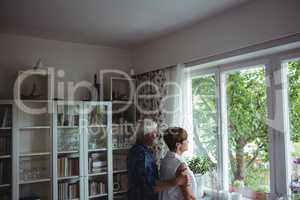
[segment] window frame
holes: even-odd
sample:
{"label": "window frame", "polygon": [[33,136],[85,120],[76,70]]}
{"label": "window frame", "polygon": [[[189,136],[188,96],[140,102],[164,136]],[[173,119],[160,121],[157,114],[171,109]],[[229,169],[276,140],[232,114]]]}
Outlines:
{"label": "window frame", "polygon": [[288,78],[288,62],[300,60],[300,52],[292,52],[294,53],[289,53],[284,55],[280,55],[279,54],[278,59],[280,62],[283,86],[282,84],[283,106],[283,107],[285,111],[283,114],[284,122],[284,132],[285,150],[284,148],[286,160],[285,161],[286,182],[288,183],[286,189],[288,198],[290,195],[291,197],[291,191],[288,185],[292,181],[291,178],[292,167],[291,154],[290,143],[291,145],[291,131],[290,106],[288,94],[289,81]]}
{"label": "window frame", "polygon": [[[287,197],[291,195],[289,187],[291,178],[290,175],[291,170],[290,169],[291,165],[289,157],[290,152],[289,147],[290,138],[289,121],[288,89],[287,80],[287,72],[285,68],[284,63],[292,60],[296,60],[300,59],[300,47],[282,52],[266,55],[254,57],[250,59],[207,67],[196,66],[196,65],[187,67],[186,72],[191,79],[210,74],[215,74],[216,80],[216,89],[218,129],[218,169],[218,174],[221,179],[221,192],[228,192],[229,186],[228,149],[227,110],[226,87],[226,74],[231,71],[245,69],[257,66],[264,66],[266,75],[267,93],[267,119],[273,119],[277,126],[278,130],[272,126],[271,122],[268,121],[269,160],[270,172],[270,194],[268,195],[268,199],[273,199],[281,197]],[[281,89],[277,90],[279,86]]]}

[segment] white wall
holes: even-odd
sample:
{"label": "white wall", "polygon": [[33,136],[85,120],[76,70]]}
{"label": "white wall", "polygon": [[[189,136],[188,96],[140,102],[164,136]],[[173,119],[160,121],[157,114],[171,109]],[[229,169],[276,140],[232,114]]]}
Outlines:
{"label": "white wall", "polygon": [[219,15],[213,18],[178,32],[159,39],[133,49],[133,64],[136,72],[140,73],[184,62],[188,62],[199,59],[256,44],[260,43],[295,33],[300,32],[300,11],[299,13],[300,4],[300,0],[252,0],[252,2]]}
{"label": "white wall", "polygon": [[[124,70],[128,72],[132,65],[131,60],[131,55],[128,50],[115,48],[81,44],[42,39],[22,36],[9,35],[0,33],[0,99],[7,99],[12,98],[12,90],[15,79],[19,70],[30,69],[40,57],[46,67],[54,67],[65,71],[64,81],[74,81],[76,82],[84,80],[91,81],[93,80],[93,74],[102,69],[106,69],[111,68]],[[84,94],[79,91],[76,95],[77,101]]]}

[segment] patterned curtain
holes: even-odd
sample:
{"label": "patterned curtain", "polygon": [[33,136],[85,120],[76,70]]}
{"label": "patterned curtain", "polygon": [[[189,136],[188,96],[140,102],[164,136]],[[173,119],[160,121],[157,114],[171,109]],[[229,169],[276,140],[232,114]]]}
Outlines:
{"label": "patterned curtain", "polygon": [[[157,123],[160,128],[165,126],[166,122],[166,115],[162,112],[162,108],[164,107],[162,99],[167,95],[167,89],[165,86],[167,79],[167,72],[165,68],[161,70],[154,71],[141,74],[136,76],[137,92],[137,118],[138,120],[147,118],[152,119],[157,122]],[[160,161],[165,155],[167,149],[165,145],[162,136],[161,132],[158,141],[153,147],[153,151],[158,165],[159,167]]]}

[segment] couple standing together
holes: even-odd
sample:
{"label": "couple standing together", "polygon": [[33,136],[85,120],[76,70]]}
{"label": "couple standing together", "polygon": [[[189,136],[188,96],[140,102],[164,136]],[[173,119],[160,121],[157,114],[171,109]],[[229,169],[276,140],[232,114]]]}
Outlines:
{"label": "couple standing together", "polygon": [[195,196],[196,182],[193,174],[181,156],[183,152],[187,151],[188,147],[188,137],[187,133],[184,129],[176,127],[170,128],[167,129],[163,137],[169,149],[164,159],[162,159],[159,173],[153,154],[149,147],[153,145],[158,135],[158,131],[157,124],[151,120],[143,120],[138,123],[136,137],[136,144],[130,149],[127,162],[128,168],[128,200],[196,200]]}

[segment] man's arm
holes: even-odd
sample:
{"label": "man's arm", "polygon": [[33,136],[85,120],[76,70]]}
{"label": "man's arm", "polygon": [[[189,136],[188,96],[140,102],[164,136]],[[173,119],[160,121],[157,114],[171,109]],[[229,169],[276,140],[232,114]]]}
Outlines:
{"label": "man's arm", "polygon": [[[180,187],[184,198],[184,200],[196,200],[196,199],[192,191],[191,185],[189,184],[185,185],[184,185]],[[183,173],[182,171],[187,169],[187,167],[185,163],[182,163],[178,168],[176,172],[176,174]]]}
{"label": "man's arm", "polygon": [[179,186],[187,187],[185,186],[188,184],[189,178],[184,172],[186,169],[187,168],[183,169],[182,169],[181,173],[178,173],[178,174],[175,178],[167,180],[161,181],[157,181],[155,186],[154,189],[155,192],[160,192],[168,189],[172,187]]}

